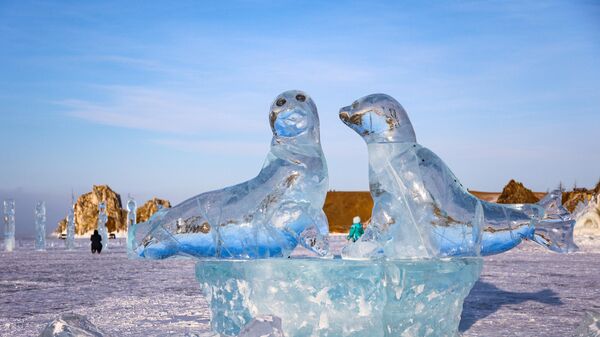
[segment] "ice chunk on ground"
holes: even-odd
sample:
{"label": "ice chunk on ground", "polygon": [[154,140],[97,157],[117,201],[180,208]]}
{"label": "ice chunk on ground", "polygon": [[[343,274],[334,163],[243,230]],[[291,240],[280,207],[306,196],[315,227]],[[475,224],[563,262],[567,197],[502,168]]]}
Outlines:
{"label": "ice chunk on ground", "polygon": [[60,317],[49,323],[45,328],[40,335],[40,337],[101,337],[105,336],[99,329],[84,316],[73,313],[59,315]]}
{"label": "ice chunk on ground", "polygon": [[582,322],[576,331],[574,337],[600,337],[600,313],[595,311],[587,311]]}

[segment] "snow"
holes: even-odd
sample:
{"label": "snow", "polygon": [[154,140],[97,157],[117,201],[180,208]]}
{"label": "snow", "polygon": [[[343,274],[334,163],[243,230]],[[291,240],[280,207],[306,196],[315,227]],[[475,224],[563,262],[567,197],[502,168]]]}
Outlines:
{"label": "snow", "polygon": [[[110,336],[183,336],[203,335],[209,333],[210,316],[207,301],[194,277],[195,260],[175,259],[159,261],[127,260],[124,240],[111,240],[111,250],[99,255],[91,255],[88,240],[77,240],[78,249],[66,252],[63,240],[49,239],[47,252],[34,251],[33,241],[19,241],[13,253],[0,252],[0,336],[37,336],[48,323],[63,313],[73,312],[88,317],[91,322]],[[546,251],[529,242],[505,254],[486,257],[482,277],[466,300],[461,327],[464,337],[489,336],[571,336],[584,317],[585,311],[600,311],[600,238],[587,238],[576,240],[583,250],[574,254],[562,255]],[[345,241],[340,235],[332,239],[334,249],[338,250]]]}

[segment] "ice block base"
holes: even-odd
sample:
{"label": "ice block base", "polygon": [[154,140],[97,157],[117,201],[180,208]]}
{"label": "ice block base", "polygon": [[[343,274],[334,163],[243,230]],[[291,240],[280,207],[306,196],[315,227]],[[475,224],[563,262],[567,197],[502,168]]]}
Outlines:
{"label": "ice block base", "polygon": [[209,298],[212,315],[211,326],[216,335],[227,336],[237,336],[259,325],[272,324],[272,335],[292,337],[313,336],[457,336],[463,301],[480,275],[482,264],[482,258],[454,258],[439,260],[353,260],[331,259],[284,259],[199,261],[196,266],[196,276],[204,292]]}

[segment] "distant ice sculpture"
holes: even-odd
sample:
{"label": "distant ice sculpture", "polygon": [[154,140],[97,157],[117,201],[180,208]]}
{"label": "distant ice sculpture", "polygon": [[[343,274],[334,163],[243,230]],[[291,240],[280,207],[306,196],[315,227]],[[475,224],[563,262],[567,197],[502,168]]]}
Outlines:
{"label": "distant ice sculpture", "polygon": [[61,314],[59,318],[55,319],[46,326],[39,336],[40,337],[104,337],[104,333],[100,330],[84,316],[82,315],[71,313]]}
{"label": "distant ice sculpture", "polygon": [[246,182],[219,190],[204,193],[191,198],[172,208],[159,210],[146,222],[134,225],[128,234],[128,245],[135,256],[154,259],[161,259],[176,255],[185,255],[199,257],[234,258],[250,259],[288,256],[298,243],[320,255],[328,254],[328,222],[322,209],[328,185],[327,165],[321,148],[317,109],[312,99],[303,91],[291,90],[277,96],[270,108],[269,119],[273,135],[270,151],[258,176]]}
{"label": "distant ice sculpture", "polygon": [[131,226],[137,223],[136,218],[137,205],[135,199],[134,201],[133,197],[129,196],[127,203],[127,227],[128,231]]}
{"label": "distant ice sculpture", "polygon": [[556,252],[568,252],[576,249],[573,239],[574,219],[560,207],[561,193],[553,192],[538,204],[501,205],[480,200],[467,191],[441,159],[430,150],[418,144],[412,125],[403,107],[392,97],[382,94],[373,94],[355,101],[352,105],[340,109],[339,116],[344,123],[358,133],[367,142],[369,157],[369,172],[370,188],[374,203],[370,224],[361,239],[344,247],[343,256],[347,258],[384,257],[401,258],[490,255],[506,251],[516,246],[524,239],[530,239]]}
{"label": "distant ice sculpture", "polygon": [[37,201],[35,209],[35,229],[36,233],[35,246],[35,250],[42,251],[46,250],[46,207],[44,201]]}
{"label": "distant ice sculpture", "polygon": [[575,235],[587,235],[591,236],[600,235],[600,194],[592,197],[588,200],[579,202],[574,210],[573,215],[576,221],[575,230],[574,229]]}
{"label": "distant ice sculpture", "polygon": [[97,229],[102,239],[102,249],[107,251],[108,247],[108,231],[106,225],[108,219],[106,211],[106,206],[105,202],[100,202],[98,206],[98,211],[99,211],[97,223]]}
{"label": "distant ice sculpture", "polygon": [[15,245],[15,201],[12,199],[8,199],[3,201],[4,219],[5,226],[4,229],[4,235],[5,251],[10,252],[14,251]]}
{"label": "distant ice sculpture", "polygon": [[75,198],[72,193],[71,200],[71,204],[68,211],[67,218],[66,238],[65,243],[67,250],[71,250],[75,249],[75,218],[74,214],[75,202]]}
{"label": "distant ice sculpture", "polygon": [[196,266],[196,276],[204,293],[208,296],[212,314],[211,329],[220,336],[244,336],[249,331],[257,331],[252,336],[292,336],[296,337],[325,336],[381,337],[404,336],[457,336],[463,301],[478,278],[482,267],[482,259],[478,257],[465,258],[406,260],[280,259],[199,261]]}

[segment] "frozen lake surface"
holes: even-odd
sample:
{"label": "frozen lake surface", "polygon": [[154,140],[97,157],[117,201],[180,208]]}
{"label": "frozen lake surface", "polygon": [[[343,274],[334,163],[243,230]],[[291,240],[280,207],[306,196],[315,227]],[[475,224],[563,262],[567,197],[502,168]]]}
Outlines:
{"label": "frozen lake surface", "polygon": [[[35,252],[31,241],[19,241],[16,252],[10,253],[0,252],[0,336],[37,336],[48,322],[58,317],[59,313],[72,312],[84,315],[110,336],[194,336],[208,332],[210,316],[206,301],[194,277],[194,260],[176,259],[164,261],[136,261],[127,259],[123,240],[111,240],[109,250],[99,255],[89,253],[89,240],[78,240],[79,249],[71,252],[65,251],[61,240],[49,240],[50,247],[47,252]],[[571,336],[587,310],[600,310],[600,240],[586,240],[580,252],[568,255],[550,253],[529,243],[507,253],[486,258],[481,278],[465,302],[461,327],[464,337],[517,336]],[[339,236],[334,239],[334,250],[339,250],[345,241]]]}

